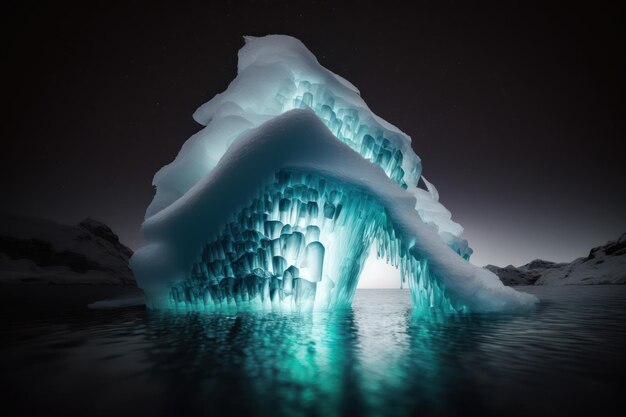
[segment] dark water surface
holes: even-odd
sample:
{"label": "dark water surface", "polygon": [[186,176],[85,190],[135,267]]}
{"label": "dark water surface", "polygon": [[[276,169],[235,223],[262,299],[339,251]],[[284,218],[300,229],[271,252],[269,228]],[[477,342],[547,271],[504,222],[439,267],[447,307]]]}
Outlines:
{"label": "dark water surface", "polygon": [[359,290],[351,311],[297,315],[244,313],[237,316],[186,314],[160,314],[136,307],[109,311],[75,310],[48,312],[23,317],[12,308],[1,317],[0,376],[3,415],[166,416],[408,416],[451,415],[620,415],[626,394],[624,388],[626,348],[626,286],[599,286],[591,287],[526,287],[521,289],[539,296],[543,304],[535,311],[521,315],[465,316],[431,322],[412,316],[408,292],[400,290]]}

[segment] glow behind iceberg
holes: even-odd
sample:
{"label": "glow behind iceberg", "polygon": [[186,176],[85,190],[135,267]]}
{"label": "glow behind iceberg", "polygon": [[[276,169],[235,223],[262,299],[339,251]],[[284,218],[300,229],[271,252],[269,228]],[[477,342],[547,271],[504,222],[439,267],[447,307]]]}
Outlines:
{"label": "glow behind iceberg", "polygon": [[421,175],[421,160],[412,150],[410,137],[371,112],[351,83],[322,67],[301,42],[289,36],[274,35],[261,38],[246,37],[246,44],[239,52],[238,75],[228,88],[195,111],[194,118],[205,127],[185,143],[175,160],[155,174],[156,194],[147,211],[142,230],[148,243],[135,254],[130,263],[150,307],[188,310],[227,311],[253,309],[293,311],[349,306],[371,244],[377,245],[379,256],[401,269],[403,282],[408,284],[416,312],[502,311],[531,307],[537,299],[502,285],[495,275],[468,262],[471,251],[447,209],[438,202],[437,188],[422,177],[426,190],[416,187]]}

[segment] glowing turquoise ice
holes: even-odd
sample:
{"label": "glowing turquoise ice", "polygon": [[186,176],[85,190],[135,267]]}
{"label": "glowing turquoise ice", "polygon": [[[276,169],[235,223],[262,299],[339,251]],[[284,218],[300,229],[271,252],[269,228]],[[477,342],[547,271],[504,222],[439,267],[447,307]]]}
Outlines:
{"label": "glowing turquoise ice", "polygon": [[462,305],[454,305],[445,295],[443,289],[429,272],[427,260],[420,260],[407,253],[407,246],[398,239],[383,207],[372,197],[350,186],[327,180],[319,175],[282,170],[241,212],[234,214],[217,239],[207,242],[191,267],[188,276],[172,284],[169,298],[171,309],[214,311],[236,311],[254,309],[263,309],[275,311],[309,311],[315,307],[323,309],[350,306],[361,271],[372,244],[377,245],[378,255],[400,269],[403,283],[408,282],[413,302],[418,310],[451,312],[466,310]]}
{"label": "glowing turquoise ice", "polygon": [[[390,140],[385,138],[383,129],[379,127],[368,126],[359,119],[359,112],[355,109],[348,106],[336,105],[332,91],[321,84],[315,84],[308,81],[299,81],[297,90],[291,94],[293,98],[288,98],[280,94],[277,95],[277,99],[282,105],[282,112],[297,108],[302,109],[311,109],[338,139],[345,143],[358,152],[366,159],[383,169],[389,178],[406,189],[408,184],[404,181],[405,173],[402,167],[403,159],[402,151],[394,147]],[[416,181],[421,176],[421,165],[418,158],[409,175]]]}

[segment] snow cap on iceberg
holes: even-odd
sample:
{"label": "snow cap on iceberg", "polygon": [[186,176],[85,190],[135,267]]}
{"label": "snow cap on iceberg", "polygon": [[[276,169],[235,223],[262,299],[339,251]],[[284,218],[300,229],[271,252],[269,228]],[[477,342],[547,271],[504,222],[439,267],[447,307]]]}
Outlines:
{"label": "snow cap on iceberg", "polygon": [[372,113],[352,84],[322,67],[300,41],[289,36],[275,35],[259,38],[248,37],[239,54],[238,75],[228,88],[198,109],[193,117],[205,127],[186,142],[174,161],[155,174],[156,193],[142,228],[148,244],[134,255],[131,265],[151,307],[214,310],[251,307],[294,310],[332,307],[350,303],[371,244],[376,244],[379,255],[400,268],[404,281],[409,285],[414,306],[420,311],[504,311],[532,306],[537,299],[504,286],[495,275],[466,261],[472,252],[461,237],[462,228],[451,220],[450,212],[439,202],[436,187],[424,179],[426,190],[416,188],[421,174],[421,161],[411,148],[410,137]]}

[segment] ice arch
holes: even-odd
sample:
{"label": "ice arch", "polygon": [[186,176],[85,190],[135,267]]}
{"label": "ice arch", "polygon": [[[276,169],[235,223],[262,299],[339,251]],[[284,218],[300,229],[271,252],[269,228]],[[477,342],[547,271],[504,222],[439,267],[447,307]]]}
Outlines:
{"label": "ice arch", "polygon": [[410,253],[406,242],[397,231],[382,204],[359,184],[336,180],[333,175],[325,175],[314,171],[292,168],[279,170],[274,177],[265,182],[255,197],[239,211],[234,213],[217,237],[207,242],[192,267],[190,275],[172,285],[167,298],[170,307],[215,310],[229,307],[294,311],[345,307],[351,304],[365,261],[373,244],[377,246],[378,255],[401,269],[403,281],[408,281],[414,304],[420,311],[433,309],[446,312],[464,311],[467,307],[446,297],[442,284],[430,273],[428,260]]}
{"label": "ice arch", "polygon": [[[331,308],[350,304],[369,247],[376,243],[380,256],[399,266],[411,292],[413,303],[418,311],[499,311],[531,307],[537,299],[503,286],[495,275],[466,261],[472,252],[461,236],[462,228],[451,220],[451,214],[439,202],[436,188],[421,176],[421,160],[411,149],[409,137],[371,112],[353,85],[319,65],[312,54],[297,40],[283,35],[249,39],[239,55],[239,75],[227,89],[199,109],[193,117],[207,127],[187,141],[174,161],[154,175],[157,191],[142,228],[148,244],[135,253],[130,263],[151,307],[202,310],[261,308],[283,310],[309,310],[313,308]],[[421,177],[428,190],[415,187]]]}
{"label": "ice arch", "polygon": [[466,261],[442,240],[436,229],[423,222],[415,210],[416,198],[392,181],[386,174],[336,138],[312,111],[293,110],[269,121],[244,135],[230,147],[212,172],[196,184],[182,197],[144,222],[143,231],[149,244],[134,255],[131,265],[151,307],[207,310],[256,307],[303,310],[315,307],[335,307],[350,303],[369,244],[378,243],[381,255],[400,265],[410,288],[413,302],[418,309],[444,311],[495,311],[527,307],[536,301],[533,297],[503,286],[495,275]]}

